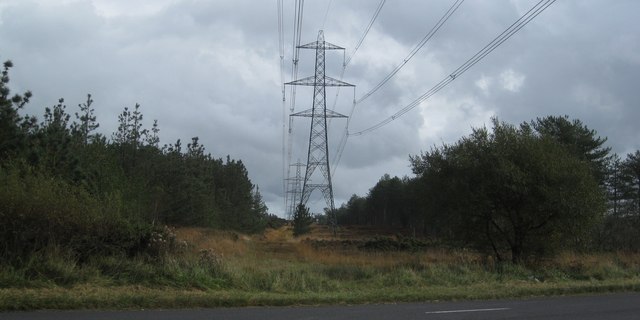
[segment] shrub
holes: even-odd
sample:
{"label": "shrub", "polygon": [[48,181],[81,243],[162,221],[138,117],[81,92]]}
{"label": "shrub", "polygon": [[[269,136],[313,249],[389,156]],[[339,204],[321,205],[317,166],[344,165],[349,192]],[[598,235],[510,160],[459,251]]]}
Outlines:
{"label": "shrub", "polygon": [[[5,182],[0,188],[0,259],[20,265],[24,264],[33,253],[58,245],[72,254],[81,262],[93,255],[106,255],[116,253],[134,254],[143,250],[150,233],[150,226],[139,222],[131,221],[120,215],[116,204],[106,203],[91,195],[84,189],[57,178],[41,173],[26,165],[12,165],[0,168],[0,180]],[[111,201],[118,198],[110,198]]]}
{"label": "shrub", "polygon": [[359,248],[364,250],[381,251],[418,251],[423,250],[429,247],[429,243],[422,240],[411,237],[399,237],[397,240],[390,237],[376,237],[363,243]]}
{"label": "shrub", "polygon": [[175,228],[165,226],[160,228],[157,228],[151,231],[147,245],[147,253],[154,257],[162,257],[170,253],[184,253],[188,249],[188,245],[186,241],[179,241],[176,237]]}

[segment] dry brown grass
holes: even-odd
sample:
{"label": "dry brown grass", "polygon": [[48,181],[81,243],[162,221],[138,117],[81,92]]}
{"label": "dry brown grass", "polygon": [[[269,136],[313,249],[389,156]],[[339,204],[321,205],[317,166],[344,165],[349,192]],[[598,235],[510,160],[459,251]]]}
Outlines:
{"label": "dry brown grass", "polygon": [[337,228],[335,237],[334,238],[333,231],[330,226],[314,224],[311,227],[311,232],[302,236],[301,239],[326,240],[356,240],[369,239],[377,236],[390,237],[394,238],[400,234],[407,236],[411,235],[410,230],[398,228],[367,226],[358,226],[352,225],[340,226]]}
{"label": "dry brown grass", "polygon": [[177,239],[186,241],[193,249],[195,251],[211,249],[218,253],[228,257],[229,256],[237,256],[246,254],[249,249],[249,245],[251,238],[247,236],[233,232],[215,230],[207,228],[185,227],[177,228],[175,232]]}
{"label": "dry brown grass", "polygon": [[447,265],[465,265],[486,263],[487,258],[478,253],[462,250],[431,249],[419,252],[365,251],[354,249],[341,250],[325,249],[317,249],[307,243],[301,242],[295,244],[295,254],[302,261],[327,265],[339,265],[366,266],[387,269],[396,266],[417,265],[426,266],[434,264]]}
{"label": "dry brown grass", "polygon": [[264,232],[263,237],[258,238],[268,242],[284,242],[299,241],[293,237],[293,231],[291,225],[286,225],[277,229],[268,229]]}
{"label": "dry brown grass", "polygon": [[548,264],[553,267],[561,269],[581,271],[584,270],[609,270],[617,268],[640,270],[640,253],[621,252],[603,253],[585,253],[563,252],[552,259]]}
{"label": "dry brown grass", "polygon": [[[304,239],[364,240],[377,236],[393,236],[392,231],[367,228],[343,227],[335,239],[328,227],[314,226],[310,235],[294,239],[290,225],[253,236],[203,228],[180,228],[175,231],[178,239],[187,241],[194,252],[208,248],[222,255],[221,263],[203,265],[199,255],[189,254],[158,263],[140,259],[129,261],[115,261],[108,259],[87,269],[88,281],[80,279],[68,286],[44,285],[30,287],[0,288],[0,310],[88,308],[150,308],[273,305],[415,301],[451,299],[491,299],[529,296],[622,291],[640,291],[640,254],[614,253],[593,254],[563,253],[536,266],[496,265],[490,257],[471,251],[434,248],[416,252],[384,251],[367,251],[358,249],[357,245],[319,247]],[[68,274],[76,276],[80,269],[63,261],[54,261],[49,268],[59,272],[69,268]],[[98,267],[128,271],[98,276]],[[14,281],[21,275],[5,271],[4,278]],[[350,245],[360,241],[344,241]]]}
{"label": "dry brown grass", "polygon": [[[496,265],[493,257],[472,251],[457,249],[433,248],[418,252],[361,251],[356,248],[314,248],[312,244],[303,240],[360,240],[369,239],[375,236],[393,236],[400,233],[394,230],[367,227],[345,226],[340,227],[337,237],[333,237],[332,231],[328,226],[312,225],[310,234],[297,238],[292,236],[292,226],[285,226],[278,229],[268,229],[262,235],[249,236],[233,232],[199,228],[180,228],[176,230],[178,239],[187,241],[195,250],[210,249],[227,257],[246,257],[253,261],[255,257],[265,260],[270,259],[294,261],[332,266],[344,265],[349,266],[381,268],[386,269],[405,265],[422,266],[438,265],[445,266],[467,265],[484,266],[490,270]],[[538,266],[589,274],[592,269],[594,274],[616,274],[619,269],[629,270],[633,269],[640,270],[640,253],[594,253],[584,254],[572,252],[564,252],[551,259],[542,262]]]}
{"label": "dry brown grass", "polygon": [[187,241],[195,251],[206,249],[212,249],[216,252],[228,257],[249,255],[279,259],[294,260],[327,265],[338,265],[365,266],[387,268],[399,265],[413,264],[428,265],[438,263],[448,265],[485,263],[487,258],[477,253],[462,250],[432,249],[421,252],[374,252],[362,251],[355,248],[347,249],[317,249],[302,240],[358,240],[369,239],[375,236],[386,236],[393,237],[399,233],[397,229],[387,229],[362,226],[344,226],[339,228],[337,237],[333,237],[332,231],[328,226],[313,224],[309,234],[297,238],[292,236],[292,226],[284,226],[278,229],[268,229],[262,235],[249,236],[232,232],[204,228],[186,227],[176,229],[177,239]]}
{"label": "dry brown grass", "polygon": [[640,269],[640,253],[632,253],[618,252],[615,256],[618,260],[621,265],[627,268],[636,268]]}

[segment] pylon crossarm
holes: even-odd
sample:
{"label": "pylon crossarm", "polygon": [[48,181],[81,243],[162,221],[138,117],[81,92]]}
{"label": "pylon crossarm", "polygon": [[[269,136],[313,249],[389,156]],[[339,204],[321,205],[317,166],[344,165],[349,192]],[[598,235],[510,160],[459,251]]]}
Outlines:
{"label": "pylon crossarm", "polygon": [[316,82],[316,76],[310,76],[304,78],[289,82],[285,83],[285,85],[291,85],[314,86],[323,86],[336,87],[340,86],[345,87],[354,87],[354,85],[345,82],[328,76],[324,76],[324,82]]}
{"label": "pylon crossarm", "polygon": [[[329,118],[348,118],[348,116],[339,113],[329,109],[326,109],[326,117]],[[313,109],[310,109],[291,114],[290,116],[307,117],[313,117]]]}
{"label": "pylon crossarm", "polygon": [[343,81],[327,76],[324,77],[325,81],[325,86],[345,86],[354,87],[355,85],[347,83]]}
{"label": "pylon crossarm", "polygon": [[298,46],[297,47],[297,48],[308,49],[315,49],[334,50],[344,50],[344,48],[330,43],[325,41],[319,42],[320,41],[315,41],[304,45]]}

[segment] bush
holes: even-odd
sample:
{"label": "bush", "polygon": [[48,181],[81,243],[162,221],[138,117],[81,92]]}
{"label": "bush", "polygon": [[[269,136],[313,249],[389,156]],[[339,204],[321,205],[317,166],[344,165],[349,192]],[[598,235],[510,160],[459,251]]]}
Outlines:
{"label": "bush", "polygon": [[423,250],[429,247],[431,245],[429,243],[419,239],[411,237],[399,237],[397,240],[389,237],[376,237],[363,243],[359,248],[364,250],[383,251],[416,251]]}
{"label": "bush", "polygon": [[107,255],[117,253],[133,254],[144,250],[151,230],[150,226],[137,222],[130,221],[120,215],[118,209],[117,197],[107,197],[112,203],[107,203],[91,195],[81,187],[39,172],[25,165],[11,165],[0,169],[0,180],[5,182],[0,188],[0,259],[20,265],[24,264],[32,254],[54,246],[59,246],[72,254],[81,262],[93,255]]}
{"label": "bush", "polygon": [[172,253],[184,253],[188,249],[188,245],[186,241],[180,241],[176,239],[175,229],[168,226],[152,230],[147,245],[147,253],[153,257],[160,258]]}

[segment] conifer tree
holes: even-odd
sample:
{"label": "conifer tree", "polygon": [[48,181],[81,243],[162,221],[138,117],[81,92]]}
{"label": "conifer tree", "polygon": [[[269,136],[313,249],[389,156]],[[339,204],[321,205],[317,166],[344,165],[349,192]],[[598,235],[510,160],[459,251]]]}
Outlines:
{"label": "conifer tree", "polygon": [[94,113],[95,110],[91,107],[93,103],[93,98],[92,100],[91,94],[87,94],[87,100],[83,103],[78,105],[80,113],[76,112],[75,115],[77,122],[73,123],[71,128],[74,135],[77,136],[82,146],[87,146],[90,141],[92,137],[91,133],[99,127],[99,123],[96,121],[96,117]]}
{"label": "conifer tree", "polygon": [[293,222],[293,235],[296,237],[310,232],[310,227],[313,220],[308,208],[304,204],[299,204],[294,213]]}
{"label": "conifer tree", "polygon": [[636,193],[633,197],[635,205],[636,212],[635,213],[640,220],[640,149],[634,152],[636,153],[628,154],[623,164],[631,180],[631,189]]}
{"label": "conifer tree", "polygon": [[28,132],[35,124],[34,119],[27,117],[23,118],[19,115],[18,111],[24,107],[29,101],[32,96],[32,92],[28,91],[21,95],[17,94],[11,97],[11,91],[8,86],[10,80],[9,75],[9,70],[13,67],[13,63],[8,59],[3,65],[2,71],[0,74],[0,161],[10,157],[14,157],[25,152],[26,144],[26,140]]}

